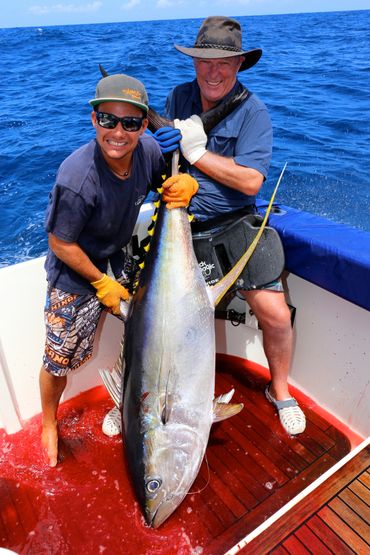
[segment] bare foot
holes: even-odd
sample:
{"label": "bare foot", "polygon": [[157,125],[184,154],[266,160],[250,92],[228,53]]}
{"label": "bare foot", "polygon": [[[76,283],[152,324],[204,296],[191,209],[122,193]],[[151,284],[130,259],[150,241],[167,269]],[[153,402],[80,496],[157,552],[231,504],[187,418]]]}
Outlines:
{"label": "bare foot", "polygon": [[57,423],[53,424],[43,425],[41,438],[41,442],[44,449],[45,450],[49,460],[49,466],[54,468],[57,464],[58,460],[58,434]]}

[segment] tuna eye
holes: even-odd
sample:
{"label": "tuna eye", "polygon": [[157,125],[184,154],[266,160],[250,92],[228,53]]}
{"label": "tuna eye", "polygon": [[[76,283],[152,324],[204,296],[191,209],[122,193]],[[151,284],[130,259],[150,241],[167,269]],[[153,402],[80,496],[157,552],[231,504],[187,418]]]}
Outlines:
{"label": "tuna eye", "polygon": [[146,483],[146,485],[147,491],[150,493],[155,493],[160,487],[162,482],[158,479],[153,479]]}

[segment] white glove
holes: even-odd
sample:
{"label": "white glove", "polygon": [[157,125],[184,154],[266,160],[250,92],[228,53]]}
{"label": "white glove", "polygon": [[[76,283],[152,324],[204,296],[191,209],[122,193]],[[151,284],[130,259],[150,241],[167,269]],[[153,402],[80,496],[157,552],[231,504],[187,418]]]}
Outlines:
{"label": "white glove", "polygon": [[174,126],[181,131],[182,138],[180,142],[180,146],[182,153],[187,161],[191,164],[195,164],[207,151],[205,147],[207,142],[207,136],[204,130],[201,118],[197,115],[192,115],[191,117],[185,120],[174,119]]}

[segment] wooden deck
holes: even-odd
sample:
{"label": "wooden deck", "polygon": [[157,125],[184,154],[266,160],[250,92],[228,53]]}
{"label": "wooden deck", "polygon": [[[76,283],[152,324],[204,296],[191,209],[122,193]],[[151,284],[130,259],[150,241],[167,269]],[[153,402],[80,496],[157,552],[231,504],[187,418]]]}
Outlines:
{"label": "wooden deck", "polygon": [[[218,357],[216,394],[235,388],[235,400],[243,402],[246,406],[240,414],[213,427],[205,460],[190,493],[177,510],[157,531],[145,526],[128,479],[120,438],[106,438],[101,431],[102,418],[111,404],[104,389],[97,388],[63,404],[60,409],[60,426],[62,462],[54,470],[46,467],[39,444],[40,418],[35,416],[19,434],[8,436],[0,431],[0,545],[26,555],[95,555],[101,553],[105,555],[222,555],[350,451],[350,441],[338,427],[321,416],[310,401],[300,399],[299,392],[294,391],[307,416],[307,431],[296,438],[288,437],[283,431],[273,408],[266,400],[263,392],[267,378],[257,374],[252,365],[249,372],[243,360]],[[284,536],[288,543],[302,541],[292,536],[293,530],[287,529]],[[274,539],[275,555],[286,552],[286,546],[279,546]],[[348,497],[337,502],[347,504]],[[259,547],[250,553],[259,555]]]}
{"label": "wooden deck", "polygon": [[370,446],[363,450],[296,506],[262,534],[239,552],[243,554],[250,553],[262,555],[266,554],[275,555],[304,555],[313,553],[323,555],[348,555],[353,554],[366,555],[370,554]]}

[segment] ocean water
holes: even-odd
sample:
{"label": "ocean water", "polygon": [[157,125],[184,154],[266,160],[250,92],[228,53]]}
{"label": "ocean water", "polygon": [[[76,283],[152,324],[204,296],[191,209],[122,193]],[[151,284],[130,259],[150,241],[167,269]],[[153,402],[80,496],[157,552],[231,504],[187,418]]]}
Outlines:
{"label": "ocean water", "polygon": [[[192,46],[201,19],[185,20],[7,29],[0,29],[0,44],[2,71],[0,114],[0,267],[42,255],[46,252],[47,242],[43,227],[44,212],[59,163],[75,149],[93,137],[88,100],[93,97],[96,83],[100,77],[98,63],[102,64],[109,73],[126,72],[145,82],[152,106],[161,113],[170,87],[193,78],[192,60],[173,49],[173,43]],[[370,11],[345,12],[268,16],[238,17],[243,27],[245,48],[260,47],[265,51],[257,66],[239,75],[242,82],[261,97],[269,108],[274,128],[274,154],[269,176],[259,196],[268,198],[285,161],[288,166],[279,190],[277,202],[370,232]]]}

